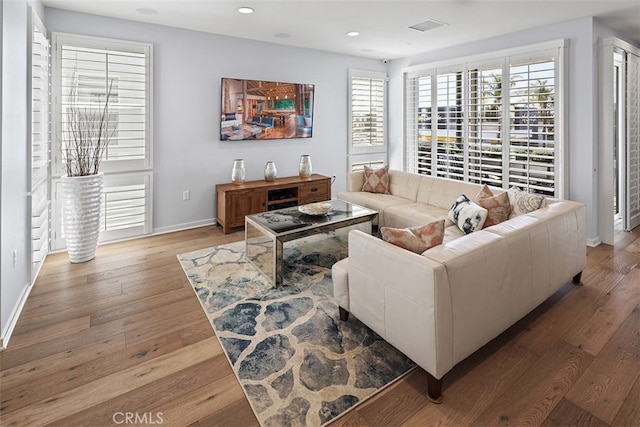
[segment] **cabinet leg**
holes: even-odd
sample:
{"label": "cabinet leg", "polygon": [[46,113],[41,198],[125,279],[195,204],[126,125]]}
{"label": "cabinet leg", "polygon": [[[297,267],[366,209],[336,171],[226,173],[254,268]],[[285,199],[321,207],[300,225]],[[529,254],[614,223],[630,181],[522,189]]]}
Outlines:
{"label": "cabinet leg", "polygon": [[348,321],[349,316],[349,312],[345,309],[343,307],[339,307],[339,312],[340,320],[344,321]]}

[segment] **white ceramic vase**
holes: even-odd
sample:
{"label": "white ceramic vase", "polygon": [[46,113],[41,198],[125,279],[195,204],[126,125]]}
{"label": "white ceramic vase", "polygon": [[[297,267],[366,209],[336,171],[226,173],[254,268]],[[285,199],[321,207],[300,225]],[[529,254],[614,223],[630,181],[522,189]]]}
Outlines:
{"label": "white ceramic vase", "polygon": [[300,178],[304,179],[308,179],[311,176],[312,172],[312,167],[310,155],[302,155],[300,159],[299,170],[299,174]]}
{"label": "white ceramic vase", "polygon": [[233,165],[231,177],[232,184],[240,185],[244,183],[245,181],[246,172],[244,163],[244,159],[235,159]]}
{"label": "white ceramic vase", "polygon": [[264,177],[266,181],[271,182],[275,181],[277,177],[277,170],[274,162],[272,161],[268,161],[265,166]]}
{"label": "white ceramic vase", "polygon": [[85,262],[95,258],[100,230],[101,203],[103,187],[103,172],[94,175],[69,177],[65,176],[61,178],[63,227],[67,250],[70,262],[77,263]]}

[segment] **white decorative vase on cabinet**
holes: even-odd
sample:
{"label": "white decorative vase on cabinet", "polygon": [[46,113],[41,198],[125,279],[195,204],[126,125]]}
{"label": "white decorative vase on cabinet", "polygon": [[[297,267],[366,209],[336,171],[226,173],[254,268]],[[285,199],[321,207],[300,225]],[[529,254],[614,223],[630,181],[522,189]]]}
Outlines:
{"label": "white decorative vase on cabinet", "polygon": [[266,181],[271,182],[275,181],[277,177],[277,170],[274,162],[272,161],[268,161],[265,166],[264,177]]}
{"label": "white decorative vase on cabinet", "polygon": [[312,165],[310,155],[302,155],[300,159],[299,170],[299,174],[300,178],[304,179],[308,179],[311,176],[312,172]]}
{"label": "white decorative vase on cabinet", "polygon": [[62,198],[62,215],[64,235],[69,258],[71,263],[82,263],[95,258],[100,230],[101,204],[104,174],[100,172],[96,174],[83,176],[61,176]]}

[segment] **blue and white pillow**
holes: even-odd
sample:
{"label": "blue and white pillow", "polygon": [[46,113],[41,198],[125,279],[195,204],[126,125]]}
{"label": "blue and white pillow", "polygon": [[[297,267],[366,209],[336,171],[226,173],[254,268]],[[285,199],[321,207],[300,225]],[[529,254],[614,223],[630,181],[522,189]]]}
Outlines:
{"label": "blue and white pillow", "polygon": [[477,230],[481,230],[487,218],[488,210],[480,206],[469,199],[465,194],[461,194],[456,200],[452,206],[448,214],[448,218],[459,227],[458,228],[466,234],[469,234]]}

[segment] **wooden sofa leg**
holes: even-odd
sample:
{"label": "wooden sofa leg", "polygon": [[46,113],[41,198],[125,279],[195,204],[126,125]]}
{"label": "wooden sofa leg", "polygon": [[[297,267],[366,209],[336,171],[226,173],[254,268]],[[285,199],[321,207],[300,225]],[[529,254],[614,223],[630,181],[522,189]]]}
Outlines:
{"label": "wooden sofa leg", "polygon": [[582,283],[581,282],[582,271],[581,271],[573,277],[572,282],[572,283],[577,285]]}
{"label": "wooden sofa leg", "polygon": [[442,379],[437,379],[433,376],[427,372],[427,396],[428,400],[434,403],[439,404],[443,402],[443,398],[441,393],[442,385]]}
{"label": "wooden sofa leg", "polygon": [[344,321],[348,321],[349,316],[349,312],[345,309],[343,307],[339,307],[339,312],[340,320]]}

